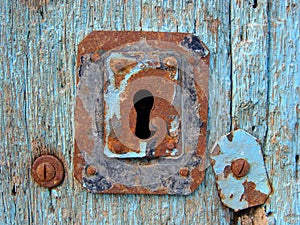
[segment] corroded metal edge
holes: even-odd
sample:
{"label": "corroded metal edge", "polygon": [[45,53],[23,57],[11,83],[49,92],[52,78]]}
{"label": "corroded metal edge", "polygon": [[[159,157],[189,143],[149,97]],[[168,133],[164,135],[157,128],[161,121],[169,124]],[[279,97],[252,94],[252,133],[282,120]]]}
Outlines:
{"label": "corroded metal edge", "polygon": [[[156,40],[168,42],[172,42],[176,44],[179,44],[183,42],[186,42],[187,47],[193,49],[191,50],[196,50],[197,46],[192,44],[188,45],[189,41],[185,41],[186,36],[187,37],[193,37],[193,35],[186,33],[159,32],[134,31],[123,31],[119,32],[115,31],[93,31],[88,35],[80,42],[78,46],[77,63],[77,72],[80,66],[81,62],[81,57],[88,53],[95,52],[99,50],[108,51],[112,49],[116,48],[121,45],[128,43],[136,42],[142,39],[151,40]],[[209,66],[209,52],[206,46],[201,40],[197,39],[201,45],[206,51],[205,55],[203,55],[202,60]],[[75,80],[78,85],[79,79],[78,73]],[[192,43],[193,39],[189,42]]]}
{"label": "corroded metal edge", "polygon": [[[204,123],[201,128],[201,134],[198,139],[198,147],[195,151],[195,155],[202,158],[202,162],[194,167],[189,173],[191,177],[190,186],[190,191],[187,193],[178,193],[181,194],[188,194],[194,191],[204,179],[205,169],[206,132],[207,120],[207,112],[208,104],[207,100],[208,86],[209,58],[209,52],[206,46],[197,38],[197,43],[193,43],[195,40],[193,35],[185,33],[171,33],[149,32],[126,32],[104,31],[95,31],[90,34],[80,43],[78,47],[77,68],[79,69],[81,65],[81,59],[87,54],[101,50],[102,51],[108,51],[126,43],[136,42],[143,39],[150,40],[154,40],[172,42],[178,45],[180,44],[185,47],[201,55],[201,60],[198,62],[192,62],[200,65],[203,69],[199,72],[195,66],[194,71],[195,75],[201,73],[202,78],[207,78],[198,82],[195,77],[195,84],[197,91],[197,98],[201,99],[204,103],[199,110],[199,115]],[[148,188],[139,186],[135,187],[127,187],[126,185],[118,184],[110,184],[104,179],[106,187],[110,187],[107,189],[94,191],[90,188],[86,188],[91,192],[104,193],[114,193],[123,194],[127,193],[138,194],[177,194],[172,192],[165,187],[155,190],[148,189]],[[79,182],[83,184],[84,180],[83,178],[86,174],[87,165],[83,155],[82,156],[75,139],[74,168],[74,176]],[[204,50],[203,52],[199,51],[199,43]],[[178,175],[181,176],[185,173],[178,170]],[[77,76],[76,83],[77,85],[79,81],[79,76]],[[101,174],[99,179],[102,179]]]}

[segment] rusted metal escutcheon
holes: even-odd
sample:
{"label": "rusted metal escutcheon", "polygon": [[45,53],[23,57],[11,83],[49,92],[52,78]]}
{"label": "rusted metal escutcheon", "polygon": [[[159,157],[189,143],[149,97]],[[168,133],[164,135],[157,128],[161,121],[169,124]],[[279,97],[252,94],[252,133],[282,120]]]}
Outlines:
{"label": "rusted metal escutcheon", "polygon": [[105,193],[173,194],[189,194],[200,184],[204,177],[206,140],[208,78],[209,68],[209,51],[197,37],[189,34],[179,33],[97,31],[95,31],[91,33],[79,44],[77,61],[78,65],[78,71],[75,117],[75,155],[74,160],[75,176],[90,192]]}

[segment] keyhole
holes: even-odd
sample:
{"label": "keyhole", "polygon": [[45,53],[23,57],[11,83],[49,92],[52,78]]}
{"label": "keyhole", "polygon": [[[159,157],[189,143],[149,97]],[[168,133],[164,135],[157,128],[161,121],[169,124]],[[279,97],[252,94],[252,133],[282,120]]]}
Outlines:
{"label": "keyhole", "polygon": [[149,130],[150,112],[153,106],[154,100],[152,93],[147,90],[144,89],[139,91],[134,95],[134,106],[136,110],[137,115],[136,122],[136,127],[135,134],[138,138],[142,139],[146,139],[150,137],[151,135],[151,131]]}

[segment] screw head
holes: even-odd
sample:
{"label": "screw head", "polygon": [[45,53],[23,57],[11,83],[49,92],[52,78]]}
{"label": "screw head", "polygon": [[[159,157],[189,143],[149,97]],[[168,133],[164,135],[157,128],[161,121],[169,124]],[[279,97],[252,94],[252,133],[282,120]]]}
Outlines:
{"label": "screw head", "polygon": [[47,188],[52,188],[58,186],[63,181],[64,175],[64,170],[62,162],[57,158],[55,156],[49,155],[42,155],[35,160],[32,166],[32,175],[35,181],[40,185]]}
{"label": "screw head", "polygon": [[90,175],[95,175],[97,171],[98,170],[94,167],[96,166],[89,165],[86,170],[87,174]]}
{"label": "screw head", "polygon": [[179,172],[180,175],[184,177],[187,177],[188,176],[190,172],[188,168],[181,168]]}
{"label": "screw head", "polygon": [[176,148],[176,144],[175,141],[171,140],[169,140],[166,144],[166,148],[169,150],[174,150],[172,149]]}
{"label": "screw head", "polygon": [[240,158],[241,159],[234,160],[231,165],[231,169],[234,175],[235,176],[239,178],[246,176],[248,173],[250,168],[250,164],[244,159]]}

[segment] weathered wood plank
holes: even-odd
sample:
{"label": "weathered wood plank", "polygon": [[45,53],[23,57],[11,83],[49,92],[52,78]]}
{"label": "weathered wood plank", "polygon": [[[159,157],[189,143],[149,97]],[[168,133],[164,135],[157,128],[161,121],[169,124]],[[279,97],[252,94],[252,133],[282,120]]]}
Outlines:
{"label": "weathered wood plank", "polygon": [[269,104],[268,127],[268,132],[266,137],[265,150],[266,165],[274,188],[274,192],[267,207],[267,211],[271,214],[271,220],[278,224],[300,224],[300,194],[299,190],[300,186],[299,179],[299,155],[300,151],[299,132],[299,126],[300,85],[300,30],[299,17],[300,19],[299,0],[290,1],[272,1],[269,5],[270,40],[269,69],[269,76],[270,82],[268,100]]}
{"label": "weathered wood plank", "polygon": [[241,128],[259,138],[263,143],[267,128],[268,92],[268,50],[269,46],[268,25],[268,1],[260,1],[254,9],[252,1],[233,1],[231,8],[231,30],[232,66],[232,106],[233,128]]}
{"label": "weathered wood plank", "polygon": [[[232,62],[232,129],[242,128],[259,139],[263,146],[267,132],[268,104],[268,90],[269,86],[268,67],[269,41],[268,12],[268,1],[259,1],[256,5],[254,1],[231,1],[231,40]],[[255,224],[256,215],[265,210],[249,211],[248,209],[248,214],[252,216],[237,215],[235,220],[239,224]],[[261,224],[266,224],[265,214],[261,219]]]}
{"label": "weathered wood plank", "polygon": [[[299,65],[300,60],[299,27],[299,4],[297,0],[258,1],[256,8],[252,8],[255,1],[219,1],[208,0],[186,1],[136,1],[132,0],[120,1],[65,0],[49,1],[13,1],[5,0],[0,2],[1,15],[0,76],[0,99],[2,103],[0,109],[1,126],[0,133],[0,172],[1,183],[0,220],[2,224],[228,224],[233,222],[233,212],[221,205],[215,186],[215,181],[210,166],[207,171],[205,180],[194,194],[186,197],[182,196],[93,195],[84,191],[72,176],[73,160],[73,110],[74,106],[77,44],[92,30],[129,30],[193,32],[203,40],[211,52],[209,136],[208,148],[222,135],[236,127],[245,129],[262,140],[268,174],[275,190],[266,206],[266,213],[270,224],[296,224],[300,221],[299,196],[299,152],[300,92]],[[50,191],[36,185],[31,178],[30,171],[32,160],[41,152],[53,152],[63,159],[67,174],[64,183],[59,187]],[[251,215],[265,215],[261,209],[247,211]],[[243,214],[239,214],[236,222],[243,224]]]}

